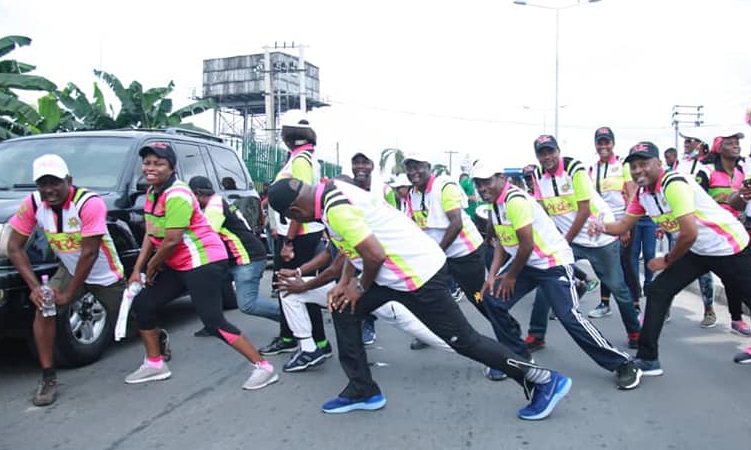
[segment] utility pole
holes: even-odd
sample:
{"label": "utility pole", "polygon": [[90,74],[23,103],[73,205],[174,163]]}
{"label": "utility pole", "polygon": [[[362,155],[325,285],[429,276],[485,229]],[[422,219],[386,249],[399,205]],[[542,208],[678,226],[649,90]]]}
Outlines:
{"label": "utility pole", "polygon": [[456,151],[446,151],[443,153],[447,153],[449,156],[449,175],[451,175],[452,169],[452,158],[453,154],[457,154],[460,152]]}
{"label": "utility pole", "polygon": [[672,124],[674,128],[675,136],[675,148],[678,148],[679,134],[679,128],[680,124],[691,124],[697,127],[701,126],[704,122],[703,105],[692,106],[690,105],[674,105],[672,108]]}

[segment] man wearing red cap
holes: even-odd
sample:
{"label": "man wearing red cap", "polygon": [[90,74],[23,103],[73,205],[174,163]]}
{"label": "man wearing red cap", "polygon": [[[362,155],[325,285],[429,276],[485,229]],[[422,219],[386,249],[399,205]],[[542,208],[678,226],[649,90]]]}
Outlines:
{"label": "man wearing red cap", "polygon": [[662,271],[648,287],[645,314],[639,342],[636,364],[646,376],[655,376],[664,374],[658,358],[658,342],[664,320],[673,297],[701,274],[711,271],[718,275],[729,290],[736,291],[747,305],[751,306],[751,250],[749,246],[749,236],[735,217],[716,203],[695,181],[681,173],[664,171],[659,159],[659,150],[652,142],[640,142],[632,148],[626,162],[630,162],[632,177],[639,187],[637,194],[631,202],[624,217],[620,221],[601,224],[589,224],[589,233],[594,236],[604,233],[618,235],[631,227],[642,215],[649,215],[664,231],[678,234],[675,246],[664,256],[654,258],[648,263],[653,271]]}

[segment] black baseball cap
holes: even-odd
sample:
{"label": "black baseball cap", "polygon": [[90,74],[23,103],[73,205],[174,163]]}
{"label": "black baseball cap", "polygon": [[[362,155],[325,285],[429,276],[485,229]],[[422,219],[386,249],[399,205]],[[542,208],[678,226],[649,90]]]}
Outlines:
{"label": "black baseball cap", "polygon": [[191,178],[188,183],[191,190],[195,193],[202,195],[213,195],[215,192],[213,186],[211,182],[207,177],[198,175]]}
{"label": "black baseball cap", "polygon": [[275,182],[269,187],[268,194],[269,205],[275,210],[284,215],[291,204],[296,200],[303,185],[302,181],[292,178],[285,178]]}
{"label": "black baseball cap", "polygon": [[361,156],[371,162],[373,162],[372,159],[362,152],[357,152],[352,156],[351,161],[353,161],[359,156]]}
{"label": "black baseball cap", "polygon": [[534,148],[536,153],[546,148],[558,149],[559,148],[556,140],[554,136],[550,135],[540,135],[534,142]]}
{"label": "black baseball cap", "polygon": [[170,143],[158,141],[160,142],[150,142],[139,150],[138,155],[142,158],[149,154],[154,154],[159,158],[168,160],[173,170],[176,166],[176,162],[177,160],[176,155]]}
{"label": "black baseball cap", "polygon": [[659,150],[657,146],[651,142],[647,141],[642,141],[630,148],[629,155],[625,158],[625,162],[630,162],[636,159],[643,159],[660,158],[660,154]]}
{"label": "black baseball cap", "polygon": [[607,139],[611,142],[615,143],[614,134],[611,128],[607,127],[601,127],[596,130],[595,135],[595,144],[601,139]]}

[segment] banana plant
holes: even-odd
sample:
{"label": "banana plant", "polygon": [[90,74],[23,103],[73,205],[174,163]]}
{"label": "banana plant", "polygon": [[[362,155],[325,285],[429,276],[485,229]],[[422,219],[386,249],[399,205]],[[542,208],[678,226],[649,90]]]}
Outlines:
{"label": "banana plant", "polygon": [[[12,59],[0,59],[0,135],[0,140],[39,132],[40,128],[50,126],[53,118],[47,119],[31,105],[19,99],[14,90],[39,91],[51,92],[56,89],[55,84],[43,77],[29,74],[35,66]],[[31,39],[24,36],[11,36],[0,37],[0,58],[8,54],[19,47],[26,46],[31,43]]]}

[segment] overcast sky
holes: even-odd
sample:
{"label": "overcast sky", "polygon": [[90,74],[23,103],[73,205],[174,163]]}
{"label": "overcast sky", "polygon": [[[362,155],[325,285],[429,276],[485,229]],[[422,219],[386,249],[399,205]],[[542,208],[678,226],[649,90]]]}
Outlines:
{"label": "overcast sky", "polygon": [[[0,28],[2,35],[19,34],[33,38],[32,45],[13,52],[12,57],[37,66],[36,74],[48,77],[61,87],[71,80],[91,95],[95,67],[116,74],[125,85],[136,79],[148,88],[175,82],[174,105],[184,107],[193,88],[201,92],[203,59],[260,53],[264,45],[285,41],[306,44],[306,59],[320,68],[321,92],[332,106],[311,112],[322,158],[335,162],[338,141],[341,162],[348,170],[350,154],[362,150],[376,158],[384,147],[433,153],[436,163],[448,164],[447,151],[454,151],[454,175],[464,154],[491,159],[503,167],[518,167],[534,161],[533,140],[542,132],[554,133],[555,11],[513,4],[511,0],[489,1],[380,1],[376,2],[290,1],[260,2],[236,1],[194,2],[132,0],[128,2],[88,1],[0,0]],[[616,153],[623,154],[638,140],[652,140],[662,149],[674,145],[671,111],[673,105],[704,105],[704,137],[710,139],[719,126],[741,126],[745,109],[751,105],[751,59],[749,55],[751,4],[750,0],[603,0],[560,11],[560,83],[559,142],[563,153],[590,162],[594,159],[593,133],[598,126],[608,125],[616,132]],[[555,6],[573,5],[577,0],[537,0],[536,4]],[[212,125],[212,114],[205,114],[193,121],[209,129]],[[748,154],[748,138],[741,145]]]}

